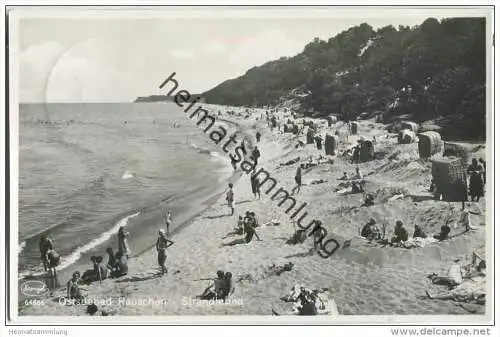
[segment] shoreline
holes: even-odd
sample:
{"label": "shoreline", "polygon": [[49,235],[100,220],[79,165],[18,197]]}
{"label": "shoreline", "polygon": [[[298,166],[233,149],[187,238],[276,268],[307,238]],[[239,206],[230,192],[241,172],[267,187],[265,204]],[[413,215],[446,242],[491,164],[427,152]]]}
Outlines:
{"label": "shoreline", "polygon": [[[368,190],[377,194],[377,205],[370,208],[359,208],[360,195],[338,195],[333,191],[343,170],[351,172],[355,166],[336,156],[332,164],[321,164],[304,173],[304,183],[299,197],[312,202],[309,206],[312,216],[322,219],[331,235],[337,238],[350,239],[350,246],[327,259],[308,253],[313,244],[309,238],[303,245],[288,245],[284,242],[293,233],[294,227],[285,211],[262,192],[262,200],[254,200],[250,190],[249,179],[239,179],[235,185],[235,215],[231,217],[222,195],[214,199],[212,204],[194,218],[192,222],[176,234],[175,245],[167,251],[168,275],[157,277],[156,251],[150,249],[129,262],[130,274],[119,279],[110,279],[88,287],[88,293],[96,298],[110,299],[115,302],[122,296],[132,301],[151,299],[151,303],[143,306],[133,305],[120,306],[103,304],[100,308],[113,315],[125,316],[134,315],[271,315],[271,311],[288,312],[291,306],[278,300],[296,283],[312,288],[327,287],[343,315],[451,314],[466,315],[471,313],[449,301],[431,301],[421,298],[428,286],[426,275],[432,272],[441,272],[454,257],[467,255],[485,242],[483,228],[442,243],[411,249],[378,247],[358,239],[359,227],[372,216],[379,222],[387,221],[391,232],[394,220],[401,216],[405,223],[424,222],[429,235],[439,227],[450,206],[458,215],[459,203],[448,204],[429,200],[413,202],[411,195],[421,190],[429,171],[429,167],[417,166],[418,160],[412,158],[410,168],[405,156],[414,156],[416,144],[397,146],[387,140],[386,148],[402,158],[391,164],[383,159],[359,165],[369,180]],[[265,158],[264,167],[289,191],[293,186],[294,166],[277,166],[277,164],[299,156],[303,162],[310,156],[325,155],[312,145],[297,149],[293,146],[299,138],[270,131],[262,125],[264,142],[257,144]],[[231,271],[236,284],[234,299],[242,299],[242,305],[222,306],[209,306],[183,301],[201,293],[208,283],[195,280],[214,276],[216,270]],[[236,226],[237,217],[248,210],[254,210],[261,224],[275,219],[280,222],[279,226],[258,227],[257,231],[263,241],[253,241],[249,244],[223,247],[230,239],[220,240]],[[83,307],[63,306],[49,300],[44,307],[26,306],[19,310],[20,315],[48,315],[79,316],[85,315]],[[293,270],[277,276],[268,273],[272,265],[278,266],[293,261]],[[386,194],[393,195],[403,187],[407,189],[404,198],[388,203]],[[382,126],[374,128],[369,122],[362,122],[362,134],[371,130],[382,133]],[[314,186],[311,182],[324,177],[328,181]],[[484,199],[475,206],[484,210]],[[236,119],[246,125],[246,120]],[[55,296],[65,296],[59,292]]]}

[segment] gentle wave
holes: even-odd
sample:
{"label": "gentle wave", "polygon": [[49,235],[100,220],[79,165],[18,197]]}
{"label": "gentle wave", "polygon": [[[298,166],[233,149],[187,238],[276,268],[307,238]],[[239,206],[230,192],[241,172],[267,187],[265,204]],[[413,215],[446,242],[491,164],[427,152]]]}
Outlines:
{"label": "gentle wave", "polygon": [[[125,217],[118,221],[113,228],[101,234],[101,236],[78,248],[70,255],[62,258],[62,262],[57,269],[64,269],[68,267],[73,264],[80,259],[81,255],[87,252],[110,239],[114,234],[116,234],[119,228],[126,225],[131,218],[138,216],[141,212],[138,212],[131,215]],[[21,279],[28,276],[42,276],[45,272],[40,271],[40,272],[25,271],[20,273],[18,278]]]}

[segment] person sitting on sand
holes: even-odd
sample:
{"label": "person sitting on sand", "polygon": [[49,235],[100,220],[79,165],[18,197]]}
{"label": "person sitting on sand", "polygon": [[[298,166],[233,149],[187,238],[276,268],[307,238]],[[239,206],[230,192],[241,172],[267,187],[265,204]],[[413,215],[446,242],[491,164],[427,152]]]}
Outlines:
{"label": "person sitting on sand", "polygon": [[361,236],[364,237],[370,241],[377,240],[381,239],[381,234],[377,226],[376,227],[376,222],[374,218],[371,218],[369,222],[363,227],[361,232]]}
{"label": "person sitting on sand", "polygon": [[77,270],[72,274],[72,278],[67,282],[67,298],[69,299],[82,300],[83,298],[80,287],[79,286],[80,278],[80,274]]}
{"label": "person sitting on sand", "polygon": [[107,267],[110,271],[112,278],[116,272],[118,268],[117,260],[112,248],[110,247],[109,246],[106,250],[107,255],[108,253],[108,258]]}
{"label": "person sitting on sand", "polygon": [[374,205],[374,196],[371,194],[367,194],[365,198],[364,203],[360,206],[363,207],[369,207]]}
{"label": "person sitting on sand", "polygon": [[233,184],[231,183],[229,183],[227,192],[226,193],[226,200],[228,204],[228,206],[231,210],[231,217],[234,213],[234,197]]}
{"label": "person sitting on sand", "polygon": [[359,180],[364,178],[363,177],[363,176],[360,171],[359,167],[356,167],[356,173],[354,175],[353,179]]}
{"label": "person sitting on sand", "polygon": [[250,221],[246,220],[248,221],[244,221],[244,231],[245,237],[241,239],[237,239],[228,243],[222,244],[222,246],[233,246],[239,244],[247,244],[251,242],[253,238],[254,234],[255,235],[258,241],[262,241],[258,235],[257,234],[254,227],[252,226]]}
{"label": "person sitting on sand", "polygon": [[106,265],[104,264],[102,256],[93,256],[91,259],[93,263],[94,272],[96,276],[96,280],[100,280],[98,281],[101,282],[108,277],[108,269]]}
{"label": "person sitting on sand", "polygon": [[114,277],[119,277],[127,274],[128,272],[128,259],[122,253],[118,251],[115,256],[117,262],[116,267],[117,265],[116,271]]}
{"label": "person sitting on sand", "polygon": [[231,295],[234,293],[235,289],[232,278],[232,273],[230,272],[226,272],[222,283],[221,292],[221,296],[220,298],[224,301]]}
{"label": "person sitting on sand", "polygon": [[408,233],[406,229],[404,228],[403,223],[401,220],[397,220],[396,223],[394,232],[394,236],[392,237],[391,242],[394,243],[404,242],[408,240]]}
{"label": "person sitting on sand", "polygon": [[232,232],[229,233],[221,239],[224,239],[230,236],[238,235],[242,235],[243,234],[244,220],[242,216],[239,216],[238,222],[237,225]]}
{"label": "person sitting on sand", "polygon": [[157,258],[158,264],[161,269],[161,274],[163,275],[167,273],[167,269],[165,265],[166,259],[166,249],[172,245],[174,244],[174,242],[168,239],[167,240],[166,234],[164,229],[160,229],[159,232],[159,236],[156,243],[156,249],[158,254]]}
{"label": "person sitting on sand", "polygon": [[434,235],[433,237],[438,240],[441,241],[447,240],[449,238],[449,234],[451,231],[450,225],[446,224],[442,226],[441,225],[441,230],[439,234]]}
{"label": "person sitting on sand", "polygon": [[357,181],[353,181],[351,184],[352,193],[362,193],[365,191],[365,187],[366,183],[364,180],[359,180]]}
{"label": "person sitting on sand", "polygon": [[427,234],[424,231],[419,225],[415,225],[414,230],[413,238],[423,238],[423,239],[427,238]]}
{"label": "person sitting on sand", "polygon": [[257,218],[255,212],[251,211],[247,213],[249,214],[248,215],[249,223],[250,225],[255,228],[259,226]]}
{"label": "person sitting on sand", "polygon": [[224,271],[219,270],[218,272],[217,270],[217,276],[209,286],[205,289],[201,295],[200,295],[196,297],[204,300],[208,300],[220,298],[223,296],[222,292],[225,280],[224,277],[225,276]]}
{"label": "person sitting on sand", "polygon": [[345,173],[344,171],[343,176],[338,180],[349,180],[349,178],[346,171]]}

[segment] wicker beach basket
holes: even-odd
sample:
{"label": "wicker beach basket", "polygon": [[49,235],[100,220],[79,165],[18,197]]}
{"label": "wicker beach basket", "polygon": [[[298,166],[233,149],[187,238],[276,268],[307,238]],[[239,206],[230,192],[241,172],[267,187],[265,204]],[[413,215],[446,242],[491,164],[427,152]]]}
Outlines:
{"label": "wicker beach basket", "polygon": [[339,143],[339,139],[338,137],[333,135],[327,134],[325,137],[325,145],[324,143],[325,150],[325,154],[328,155],[335,155],[335,150],[336,152]]}
{"label": "wicker beach basket", "polygon": [[438,191],[442,196],[444,201],[462,201],[467,200],[467,178],[463,161],[460,157],[440,157],[432,160],[432,173],[433,179]]}
{"label": "wicker beach basket", "polygon": [[340,142],[347,143],[348,141],[348,136],[349,136],[347,131],[341,130],[337,130],[336,132],[335,130],[335,135],[338,137]]}
{"label": "wicker beach basket", "polygon": [[419,150],[419,154],[421,158],[429,158],[436,154],[440,153],[443,147],[441,137],[439,133],[433,131],[424,132],[419,134],[419,141],[418,146]]}
{"label": "wicker beach basket", "polygon": [[398,143],[403,144],[409,144],[413,143],[416,137],[415,138],[415,134],[413,131],[406,129],[402,130],[401,130],[398,135]]}
{"label": "wicker beach basket", "polygon": [[401,130],[409,130],[416,134],[418,133],[419,127],[417,123],[409,121],[405,121],[401,123]]}
{"label": "wicker beach basket", "polygon": [[466,163],[467,164],[470,158],[470,153],[469,149],[465,146],[458,143],[456,143],[444,142],[444,149],[443,156],[450,157],[457,157],[461,158],[465,166]]}
{"label": "wicker beach basket", "polygon": [[350,125],[350,130],[352,135],[356,135],[358,132],[359,125],[358,122],[351,122]]}
{"label": "wicker beach basket", "polygon": [[365,162],[373,160],[374,156],[374,147],[372,142],[370,141],[362,141],[360,145],[360,162]]}

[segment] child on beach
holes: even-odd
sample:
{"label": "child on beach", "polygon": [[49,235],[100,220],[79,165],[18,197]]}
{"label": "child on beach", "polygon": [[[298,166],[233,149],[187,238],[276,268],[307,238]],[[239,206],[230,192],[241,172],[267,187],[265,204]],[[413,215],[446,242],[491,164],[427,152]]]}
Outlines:
{"label": "child on beach", "polygon": [[230,209],[231,209],[231,217],[234,213],[234,199],[233,184],[231,183],[229,183],[229,187],[226,193],[226,200]]}
{"label": "child on beach", "polygon": [[67,286],[67,298],[70,299],[80,300],[83,299],[80,288],[79,289],[80,273],[77,271],[75,271],[72,276],[72,278],[68,281]]}
{"label": "child on beach", "polygon": [[159,236],[156,243],[156,247],[158,254],[158,263],[161,269],[161,272],[163,276],[166,272],[167,274],[167,269],[165,265],[166,259],[166,249],[170,246],[174,244],[174,242],[170,240],[167,239],[164,229],[160,229],[159,232]]}
{"label": "child on beach", "polygon": [[167,235],[170,235],[170,227],[172,223],[171,211],[169,210],[168,210],[164,217],[165,224],[167,229],[166,230]]}

